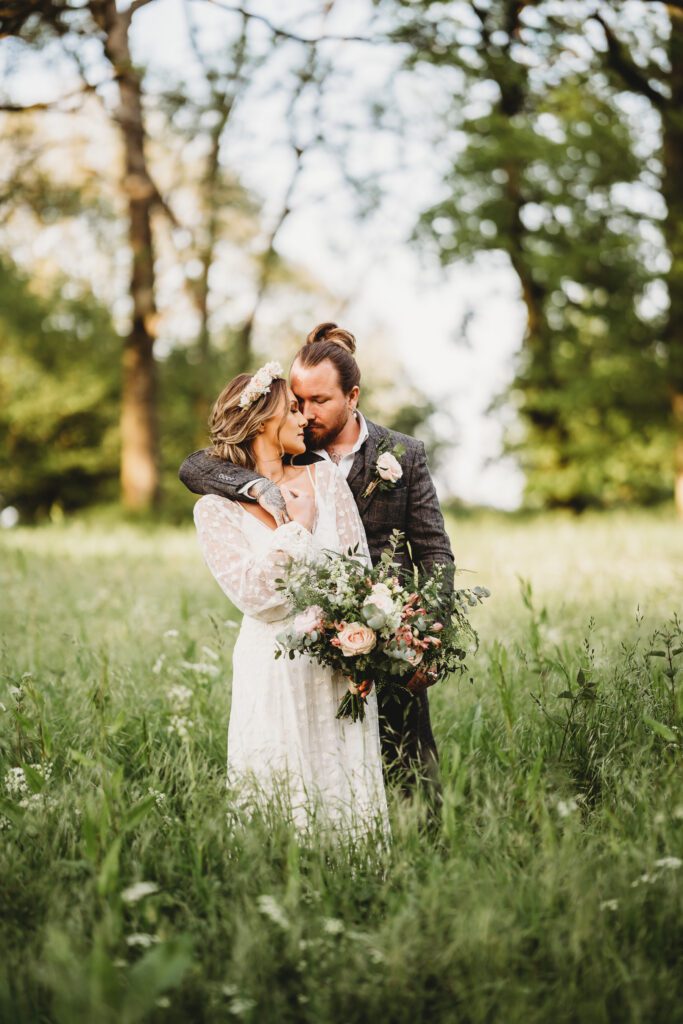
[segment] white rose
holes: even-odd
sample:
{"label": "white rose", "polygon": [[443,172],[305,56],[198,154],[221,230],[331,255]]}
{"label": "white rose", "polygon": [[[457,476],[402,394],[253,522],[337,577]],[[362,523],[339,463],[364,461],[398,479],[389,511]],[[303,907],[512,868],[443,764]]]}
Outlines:
{"label": "white rose", "polygon": [[364,601],[364,605],[372,605],[386,616],[390,616],[395,610],[395,603],[391,594],[387,587],[382,584],[376,584],[369,595]]}
{"label": "white rose", "polygon": [[395,483],[402,477],[403,473],[402,467],[396,458],[389,452],[384,452],[379,457],[376,464],[377,471],[380,478],[391,483]]}
{"label": "white rose", "polygon": [[400,614],[397,610],[397,606],[389,589],[385,584],[379,583],[373,586],[369,595],[365,598],[362,608],[362,616],[365,622],[373,629],[383,629],[390,623],[396,620],[398,614],[400,622]]}

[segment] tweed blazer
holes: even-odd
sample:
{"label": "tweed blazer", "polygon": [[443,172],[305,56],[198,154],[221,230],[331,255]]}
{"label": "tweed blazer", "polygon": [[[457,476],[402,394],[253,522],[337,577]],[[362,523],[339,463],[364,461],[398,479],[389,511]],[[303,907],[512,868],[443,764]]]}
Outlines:
{"label": "tweed blazer", "polygon": [[[428,468],[424,444],[416,439],[366,420],[368,428],[368,437],[355,456],[347,481],[356,501],[365,530],[373,563],[377,562],[394,529],[402,530],[411,549],[401,551],[400,560],[405,569],[412,569],[415,564],[420,570],[429,571],[437,562],[446,565],[446,589],[452,588],[454,560],[435,489]],[[188,489],[197,494],[215,493],[231,499],[250,500],[239,489],[256,478],[255,472],[214,457],[209,449],[204,449],[189,455],[180,468],[178,476]],[[406,450],[400,460],[404,475],[395,485],[387,489],[376,487],[369,496],[363,496],[368,486],[376,477],[377,448],[383,441],[392,448],[401,443]],[[295,464],[312,464],[320,458],[314,452],[295,457]]]}

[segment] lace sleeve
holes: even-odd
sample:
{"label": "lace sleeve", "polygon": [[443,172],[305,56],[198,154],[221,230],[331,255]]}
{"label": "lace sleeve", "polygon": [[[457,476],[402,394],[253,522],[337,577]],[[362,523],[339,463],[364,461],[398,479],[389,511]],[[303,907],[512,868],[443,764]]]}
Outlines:
{"label": "lace sleeve", "polygon": [[347,552],[349,548],[356,549],[365,559],[370,566],[371,560],[365,532],[353,494],[343,474],[333,463],[320,463],[317,467],[318,473],[324,465],[323,473],[327,472],[331,477],[329,492],[335,508],[337,533],[342,552]]}
{"label": "lace sleeve", "polygon": [[238,609],[250,616],[266,621],[273,621],[286,617],[290,610],[287,601],[275,587],[275,580],[280,577],[290,558],[301,559],[313,554],[314,542],[310,533],[298,523],[290,522],[272,531],[271,543],[258,557],[254,555],[242,528],[241,517],[244,513],[232,502],[213,495],[201,497],[194,507],[194,518],[204,559],[220,587]]}

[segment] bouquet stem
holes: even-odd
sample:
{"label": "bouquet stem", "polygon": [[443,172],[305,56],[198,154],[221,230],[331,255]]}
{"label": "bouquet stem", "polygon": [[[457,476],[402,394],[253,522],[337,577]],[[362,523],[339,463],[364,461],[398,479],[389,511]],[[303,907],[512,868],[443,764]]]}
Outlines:
{"label": "bouquet stem", "polygon": [[353,722],[359,721],[363,722],[365,717],[365,711],[366,699],[359,694],[348,691],[340,702],[336,715],[336,719],[351,718]]}

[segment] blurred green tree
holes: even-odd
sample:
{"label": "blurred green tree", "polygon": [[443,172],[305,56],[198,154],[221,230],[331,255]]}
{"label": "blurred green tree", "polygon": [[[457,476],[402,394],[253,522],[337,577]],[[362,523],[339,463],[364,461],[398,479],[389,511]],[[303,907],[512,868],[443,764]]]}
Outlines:
{"label": "blurred green tree", "polygon": [[0,503],[16,506],[25,518],[34,519],[56,507],[68,510],[116,497],[120,441],[118,422],[120,387],[118,368],[120,343],[109,314],[88,292],[79,294],[68,282],[61,282],[42,295],[35,292],[28,279],[6,256],[0,256]]}
{"label": "blurred green tree", "polygon": [[[675,435],[674,444],[675,500],[679,517],[683,519],[683,0],[672,0],[666,3],[639,3],[630,5],[630,18],[624,18],[626,4],[620,1],[600,4],[593,15],[604,31],[603,59],[612,81],[620,90],[644,97],[659,116],[661,131],[661,149],[658,155],[660,165],[657,170],[666,207],[663,229],[669,256],[668,268],[665,274],[669,305],[661,333],[662,352],[666,367],[667,387]],[[633,24],[634,11],[638,11],[637,22]]]}
{"label": "blurred green tree", "polygon": [[571,51],[587,8],[569,22],[557,5],[500,0],[485,3],[388,0],[396,22],[391,37],[407,47],[406,66],[429,65],[443,70],[445,84],[457,97],[444,116],[451,147],[442,200],[423,213],[416,236],[434,250],[443,265],[487,254],[504,254],[517,275],[528,318],[514,382],[498,404],[511,401],[519,418],[508,434],[505,448],[516,454],[527,476],[526,499],[529,505],[572,508],[658,500],[670,494],[674,476],[663,455],[672,442],[662,353],[658,343],[661,318],[648,312],[647,292],[657,275],[646,228],[648,217],[631,203],[632,189],[639,187],[646,167],[626,120],[595,64]]}
{"label": "blurred green tree", "polygon": [[[118,95],[110,116],[118,130],[122,153],[118,178],[120,194],[126,209],[130,261],[129,294],[131,307],[130,328],[123,344],[121,406],[121,495],[125,508],[141,511],[150,508],[159,498],[157,399],[156,365],[153,351],[157,322],[155,261],[152,215],[155,208],[170,212],[151,176],[146,149],[146,128],[143,98],[143,70],[133,62],[130,46],[130,29],[135,14],[152,0],[133,0],[127,8],[119,10],[115,0],[87,0],[83,3],[64,0],[38,0],[19,12],[12,4],[3,14],[0,33],[15,35],[30,46],[42,47],[55,38],[65,43],[64,54],[71,58],[83,79],[82,92],[96,93],[96,88],[86,77],[83,51],[95,40],[99,43]],[[5,111],[18,110],[14,104],[5,104]],[[51,104],[36,104],[32,109],[49,107]]]}

